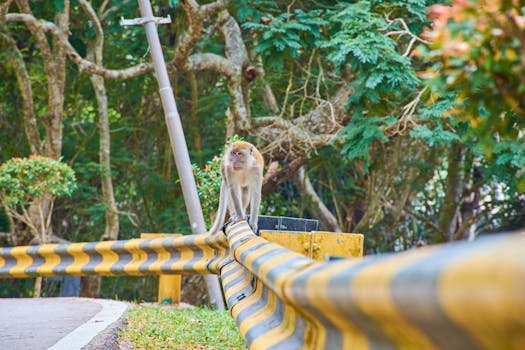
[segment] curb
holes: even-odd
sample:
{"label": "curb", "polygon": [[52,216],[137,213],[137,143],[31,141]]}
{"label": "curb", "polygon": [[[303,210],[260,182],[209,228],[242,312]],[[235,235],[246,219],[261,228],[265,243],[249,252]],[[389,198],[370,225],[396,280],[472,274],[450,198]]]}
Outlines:
{"label": "curb", "polygon": [[90,319],[82,325],[78,327],[61,339],[55,344],[47,349],[50,350],[80,350],[111,349],[110,344],[103,345],[101,344],[106,343],[106,337],[112,344],[118,341],[117,331],[124,322],[123,317],[124,313],[131,304],[118,301],[99,299],[84,299],[86,300],[97,303],[103,308]]}

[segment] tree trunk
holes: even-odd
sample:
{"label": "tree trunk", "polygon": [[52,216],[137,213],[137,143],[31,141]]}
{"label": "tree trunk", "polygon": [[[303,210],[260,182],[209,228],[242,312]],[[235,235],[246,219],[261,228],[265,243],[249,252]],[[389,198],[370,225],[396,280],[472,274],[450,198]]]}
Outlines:
{"label": "tree trunk", "polygon": [[[99,119],[99,156],[102,198],[105,205],[105,227],[104,234],[101,236],[101,240],[117,240],[119,235],[119,223],[118,210],[115,199],[111,173],[111,140],[108,107],[108,101],[104,77],[97,75],[90,75],[90,79],[94,90],[97,102],[97,111]],[[92,22],[95,30],[96,36],[95,41],[88,44],[88,50],[87,57],[98,65],[103,66],[103,60],[104,34],[100,20],[90,3],[84,0],[80,0],[79,2],[85,12]],[[81,278],[81,296],[90,297],[98,297],[100,293],[101,281],[101,276],[89,276]]]}
{"label": "tree trunk", "polygon": [[110,148],[110,130],[108,114],[108,107],[107,96],[104,83],[104,78],[93,75],[90,77],[96,95],[98,108],[100,137],[99,154],[101,177],[101,186],[104,205],[105,203],[105,230],[101,240],[117,240],[119,233],[119,224],[118,211],[115,198],[111,175]]}
{"label": "tree trunk", "polygon": [[445,196],[443,199],[443,204],[439,214],[438,225],[439,229],[443,236],[444,240],[450,241],[454,240],[455,234],[458,228],[459,218],[460,213],[459,210],[461,203],[460,203],[463,191],[464,183],[464,149],[457,143],[453,143],[448,153],[448,162],[447,177],[445,185]]}
{"label": "tree trunk", "polygon": [[81,282],[80,297],[95,298],[99,297],[100,293],[101,283],[101,277],[99,276],[83,276],[85,277],[81,277]]}
{"label": "tree trunk", "polygon": [[40,135],[38,128],[36,116],[34,108],[34,98],[30,78],[22,54],[19,50],[14,40],[9,36],[5,36],[7,43],[14,54],[8,56],[10,59],[14,69],[19,86],[20,93],[22,100],[22,110],[24,122],[24,129],[32,154],[39,155],[42,151]]}
{"label": "tree trunk", "polygon": [[[94,90],[97,102],[97,108],[99,119],[99,157],[101,177],[101,187],[105,209],[105,231],[100,240],[117,240],[119,233],[119,226],[118,209],[116,203],[112,181],[111,172],[111,141],[108,111],[108,101],[104,77],[96,75],[90,75],[90,79]],[[103,66],[104,33],[101,22],[97,14],[90,3],[85,0],[79,0],[79,2],[85,12],[92,22],[96,35],[95,41],[88,44],[88,50],[87,57],[98,65]]]}

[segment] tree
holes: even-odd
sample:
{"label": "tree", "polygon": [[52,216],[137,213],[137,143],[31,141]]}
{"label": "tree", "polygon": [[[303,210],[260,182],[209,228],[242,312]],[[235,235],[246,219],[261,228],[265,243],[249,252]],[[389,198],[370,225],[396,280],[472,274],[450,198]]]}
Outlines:
{"label": "tree", "polygon": [[[521,9],[512,2],[453,2],[452,8],[424,0],[366,1],[213,1],[204,3],[188,0],[155,5],[156,16],[172,16],[173,24],[158,26],[169,66],[173,88],[194,160],[202,167],[220,152],[226,139],[235,133],[257,144],[269,164],[264,186],[264,214],[319,217],[325,229],[365,232],[369,252],[405,249],[415,245],[472,237],[482,232],[515,228],[524,216],[523,172],[522,70]],[[121,238],[128,238],[143,230],[154,232],[189,232],[170,153],[144,37],[141,29],[120,28],[117,19],[136,17],[138,12],[133,2],[121,1],[80,2],[93,5],[100,24],[80,6],[69,6],[70,20],[67,32],[54,19],[63,7],[33,6],[32,13],[24,10],[23,2],[3,1],[1,8],[3,70],[19,82],[1,81],[0,114],[3,135],[16,135],[12,128],[27,129],[27,143],[0,144],[12,157],[46,145],[48,138],[31,132],[45,130],[41,117],[47,113],[47,77],[34,35],[44,36],[51,44],[60,46],[68,60],[65,99],[63,154],[76,169],[80,189],[57,209],[63,219],[53,226],[70,239],[99,239],[109,201],[99,196],[100,179],[109,174],[97,144],[97,113],[104,111],[103,94],[94,94],[91,79],[104,83],[111,122],[111,174],[120,216]],[[102,60],[88,53],[100,44],[104,37]],[[11,91],[19,88],[27,95],[23,100]],[[28,123],[19,124],[23,112]]]}
{"label": "tree", "polygon": [[[36,243],[44,244],[51,242],[51,220],[52,208],[47,208],[48,203],[53,204],[56,198],[64,196],[69,196],[76,187],[76,182],[74,171],[67,165],[59,161],[40,156],[32,156],[28,158],[14,158],[0,165],[0,198],[3,206],[11,221],[12,230],[16,227],[15,222],[20,222],[28,226]],[[40,294],[41,277],[35,283],[34,296],[39,298]],[[30,208],[35,208],[38,214],[37,218],[30,212]],[[19,238],[13,234],[12,238]],[[17,241],[12,242],[17,245]]]}
{"label": "tree", "polygon": [[[501,221],[500,212],[512,211],[522,206],[523,198],[520,194],[525,188],[525,149],[523,145],[523,132],[525,125],[522,115],[525,110],[525,103],[522,92],[525,85],[522,78],[525,67],[525,38],[522,33],[524,26],[521,6],[514,2],[498,1],[478,3],[467,1],[454,1],[452,5],[436,4],[429,8],[429,17],[433,19],[433,27],[424,34],[431,44],[418,50],[418,55],[430,62],[422,74],[430,91],[429,102],[449,105],[446,115],[449,127],[456,129],[458,136],[448,154],[448,174],[444,189],[446,194],[438,224],[439,228],[448,239],[457,239],[469,234],[472,238],[479,232],[501,228],[516,228]],[[514,212],[510,217],[525,215]]]}

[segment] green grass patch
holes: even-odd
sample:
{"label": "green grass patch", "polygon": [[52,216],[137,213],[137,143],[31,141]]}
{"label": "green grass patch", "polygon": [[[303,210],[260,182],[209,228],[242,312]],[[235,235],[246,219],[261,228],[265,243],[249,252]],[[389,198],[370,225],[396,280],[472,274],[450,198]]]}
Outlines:
{"label": "green grass patch", "polygon": [[181,309],[174,307],[158,306],[154,305],[148,306],[137,305],[127,310],[127,324],[119,334],[121,341],[134,343],[134,349],[232,349],[246,349],[245,343],[228,311],[219,311],[206,308],[193,308]]}

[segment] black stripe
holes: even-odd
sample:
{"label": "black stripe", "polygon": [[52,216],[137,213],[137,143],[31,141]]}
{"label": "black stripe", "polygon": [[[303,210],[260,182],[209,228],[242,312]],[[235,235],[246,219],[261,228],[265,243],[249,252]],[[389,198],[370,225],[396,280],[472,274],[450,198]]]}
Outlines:
{"label": "black stripe", "polygon": [[[391,292],[397,306],[402,312],[404,317],[419,328],[438,348],[457,349],[479,349],[480,347],[461,326],[454,323],[441,307],[438,286],[439,279],[446,270],[475,255],[482,254],[485,249],[491,248],[503,238],[494,237],[495,239],[483,239],[470,243],[457,243],[444,245],[437,251],[423,257],[400,269],[392,280],[391,287]],[[460,289],[461,285],[448,287]],[[497,263],[496,255],[493,263]]]}
{"label": "black stripe", "polygon": [[17,265],[17,261],[15,257],[11,254],[14,248],[10,247],[8,248],[0,248],[0,255],[4,261],[4,265],[0,268],[0,275],[3,277],[8,277],[10,276],[9,271],[14,267]]}
{"label": "black stripe", "polygon": [[53,268],[53,275],[57,275],[61,276],[66,275],[72,275],[66,273],[66,269],[71,265],[72,265],[74,261],[74,257],[67,250],[67,248],[72,244],[60,244],[54,249],[54,253],[60,256],[60,261],[58,265]]}
{"label": "black stripe", "polygon": [[[295,327],[294,331],[291,336],[272,346],[267,349],[270,350],[279,350],[281,349],[286,350],[299,349],[305,347],[305,335],[306,323],[301,317],[295,316]],[[325,347],[325,349],[337,349],[332,347]]]}
{"label": "black stripe", "polygon": [[41,244],[40,246],[30,246],[26,251],[27,254],[32,257],[33,261],[31,265],[27,267],[26,267],[24,271],[27,275],[36,277],[40,275],[36,272],[38,267],[42,266],[46,261],[45,258],[37,251],[41,248]]}
{"label": "black stripe", "polygon": [[130,241],[126,241],[120,240],[122,241],[116,241],[110,246],[110,250],[118,255],[118,260],[114,264],[109,267],[110,272],[116,275],[127,275],[128,273],[124,271],[124,267],[133,260],[132,254],[125,248],[125,244]]}
{"label": "black stripe", "polygon": [[94,248],[101,242],[90,242],[88,243],[82,247],[82,251],[88,255],[89,261],[81,268],[81,272],[83,273],[90,274],[94,274],[94,270],[96,266],[100,264],[103,260],[102,254],[97,252]]}
{"label": "black stripe", "polygon": [[[277,327],[282,324],[284,317],[284,305],[282,301],[277,297],[276,298],[277,302],[275,311],[267,318],[259,322],[247,331],[245,338],[248,345],[249,345],[258,338],[262,336]],[[270,291],[269,293],[274,293]]]}
{"label": "black stripe", "polygon": [[201,261],[203,257],[203,255],[202,248],[196,246],[194,237],[193,236],[189,236],[184,238],[184,245],[191,249],[193,253],[193,257],[188,261],[184,261],[183,268],[185,272],[197,272],[197,269],[195,267],[196,263]]}
{"label": "black stripe", "polygon": [[158,261],[159,257],[157,250],[151,247],[152,243],[152,239],[147,239],[149,240],[141,241],[138,246],[138,247],[144,251],[147,255],[147,256],[146,260],[137,268],[141,272],[149,272],[149,268],[150,266]]}
{"label": "black stripe", "polygon": [[171,269],[172,265],[179,261],[181,257],[180,251],[178,247],[174,247],[174,242],[181,239],[182,237],[172,238],[168,238],[163,241],[163,245],[164,249],[168,252],[170,256],[168,260],[161,264],[160,269],[162,273],[169,274],[169,273],[174,274],[174,273],[178,274],[180,272],[175,272]]}
{"label": "black stripe", "polygon": [[[233,259],[229,261],[228,262],[228,263],[224,265],[223,270],[225,270],[223,273],[222,270],[220,275],[222,280],[225,280],[231,275],[238,272],[239,270],[244,269],[242,265],[241,265],[234,260]],[[232,264],[235,261],[235,265],[229,266],[227,266],[228,265]],[[226,266],[229,268],[226,269]]]}

